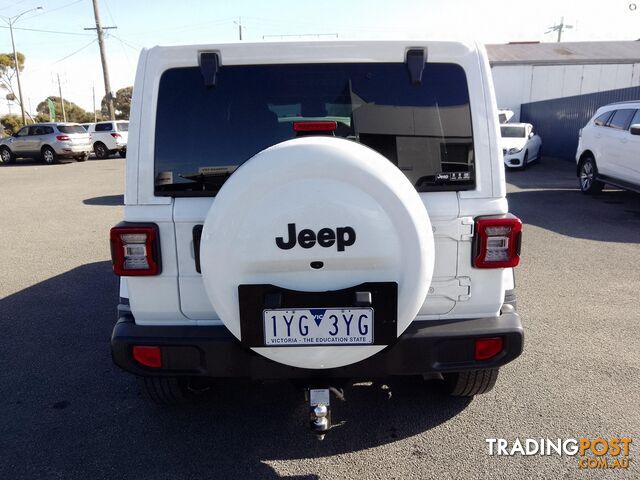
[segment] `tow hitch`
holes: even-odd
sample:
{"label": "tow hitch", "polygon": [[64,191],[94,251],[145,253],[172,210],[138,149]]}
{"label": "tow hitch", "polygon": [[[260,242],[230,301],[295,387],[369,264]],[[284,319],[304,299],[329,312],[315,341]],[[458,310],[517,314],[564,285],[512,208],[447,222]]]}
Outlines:
{"label": "tow hitch", "polygon": [[325,388],[306,388],[305,395],[309,401],[310,425],[312,432],[316,434],[319,440],[323,440],[327,432],[332,428],[331,401],[331,392],[339,399],[343,401],[345,400],[343,391],[334,387],[329,387]]}

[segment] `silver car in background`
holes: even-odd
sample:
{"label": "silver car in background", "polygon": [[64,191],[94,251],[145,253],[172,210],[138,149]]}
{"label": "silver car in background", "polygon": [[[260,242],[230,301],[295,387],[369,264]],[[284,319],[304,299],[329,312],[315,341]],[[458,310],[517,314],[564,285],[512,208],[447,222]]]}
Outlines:
{"label": "silver car in background", "polygon": [[64,158],[73,158],[79,161],[85,161],[92,149],[90,137],[86,130],[78,123],[41,123],[26,126],[11,136],[0,140],[0,163],[13,163],[18,158],[29,158],[40,159],[48,164],[53,164]]}

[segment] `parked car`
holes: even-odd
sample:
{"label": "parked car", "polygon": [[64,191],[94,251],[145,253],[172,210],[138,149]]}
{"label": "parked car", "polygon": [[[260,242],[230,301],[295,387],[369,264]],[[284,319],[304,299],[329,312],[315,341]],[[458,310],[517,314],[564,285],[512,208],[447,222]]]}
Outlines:
{"label": "parked car", "polygon": [[541,159],[542,145],[542,139],[535,132],[532,125],[527,123],[515,123],[500,125],[501,135],[501,143],[505,166],[510,167],[518,167],[525,168],[530,162]]}
{"label": "parked car", "polygon": [[588,194],[599,193],[606,184],[633,191],[640,192],[640,100],[615,103],[599,108],[594,115],[579,133],[579,140],[576,156],[579,185],[582,192]]}
{"label": "parked car", "polygon": [[499,109],[498,112],[499,123],[502,124],[508,123],[514,115],[514,111],[507,109]]}
{"label": "parked car", "polygon": [[[498,128],[494,92],[487,92],[491,71],[484,47],[472,43],[410,41],[373,42],[279,43],[160,47],[142,51],[134,89],[132,115],[154,128],[132,128],[134,148],[128,158],[123,222],[110,230],[113,270],[121,277],[119,315],[111,340],[113,362],[140,378],[149,397],[160,404],[187,401],[211,379],[225,377],[294,378],[308,387],[313,429],[325,431],[331,388],[348,379],[412,374],[442,380],[443,389],[456,396],[471,396],[492,390],[500,367],[521,355],[524,329],[515,308],[513,269],[519,263],[521,221],[508,211]],[[189,111],[180,118],[180,133],[176,134],[175,111]]]}
{"label": "parked car", "polygon": [[127,147],[129,122],[121,120],[119,121],[105,121],[92,124],[89,129],[94,152],[97,158],[102,159],[107,158],[110,154],[118,153],[122,158],[126,157],[126,151]]}
{"label": "parked car", "polygon": [[26,126],[11,136],[0,140],[0,162],[5,163],[13,163],[18,158],[33,158],[40,159],[48,164],[56,164],[60,158],[73,158],[79,161],[86,161],[91,150],[91,143],[88,134],[81,125],[74,123],[40,123]]}

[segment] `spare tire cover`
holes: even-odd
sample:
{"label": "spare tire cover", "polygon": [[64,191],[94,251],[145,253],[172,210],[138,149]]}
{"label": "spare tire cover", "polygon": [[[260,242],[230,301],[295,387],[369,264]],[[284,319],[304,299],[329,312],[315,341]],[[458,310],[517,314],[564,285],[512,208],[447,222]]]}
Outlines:
{"label": "spare tire cover", "polygon": [[[419,195],[403,173],[387,159],[372,149],[352,141],[330,137],[304,137],[277,144],[257,154],[238,168],[222,187],[213,202],[204,223],[200,248],[202,276],[207,294],[221,320],[234,336],[241,340],[238,286],[246,284],[271,284],[283,288],[307,292],[322,292],[347,288],[366,282],[394,282],[398,284],[397,336],[401,335],[414,319],[427,295],[433,271],[434,249],[432,229],[426,209]],[[367,358],[384,349],[384,345],[332,345],[328,346],[274,346],[253,348],[258,353],[276,362],[301,368],[322,369],[344,366]],[[306,228],[316,232],[324,228],[352,227],[356,234],[356,242],[340,250],[334,245],[329,248],[317,244],[303,249],[299,244],[285,250],[278,247],[275,238],[288,239],[288,225],[293,223],[299,231]],[[321,269],[310,268],[310,262],[324,262]],[[309,305],[320,309],[323,305]]]}

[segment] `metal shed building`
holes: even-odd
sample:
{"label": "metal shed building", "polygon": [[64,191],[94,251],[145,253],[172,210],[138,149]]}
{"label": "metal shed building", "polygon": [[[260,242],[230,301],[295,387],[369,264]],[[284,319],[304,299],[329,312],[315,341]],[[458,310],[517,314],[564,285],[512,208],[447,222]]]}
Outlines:
{"label": "metal shed building", "polygon": [[572,158],[577,144],[577,132],[588,120],[599,106],[618,101],[640,98],[640,41],[618,41],[610,42],[524,43],[512,43],[487,46],[497,98],[498,107],[512,109],[515,114],[513,121],[531,122],[543,138],[545,154],[565,158]]}

